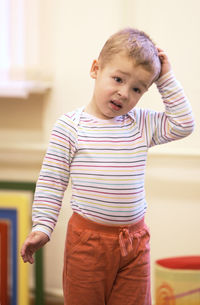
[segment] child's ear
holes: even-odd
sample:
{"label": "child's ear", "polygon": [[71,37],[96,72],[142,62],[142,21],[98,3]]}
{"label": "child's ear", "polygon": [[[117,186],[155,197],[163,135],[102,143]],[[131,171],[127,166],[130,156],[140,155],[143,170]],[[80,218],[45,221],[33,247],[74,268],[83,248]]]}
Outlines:
{"label": "child's ear", "polygon": [[94,79],[96,79],[99,69],[99,64],[98,60],[94,60],[92,64],[92,66],[90,72],[90,76]]}

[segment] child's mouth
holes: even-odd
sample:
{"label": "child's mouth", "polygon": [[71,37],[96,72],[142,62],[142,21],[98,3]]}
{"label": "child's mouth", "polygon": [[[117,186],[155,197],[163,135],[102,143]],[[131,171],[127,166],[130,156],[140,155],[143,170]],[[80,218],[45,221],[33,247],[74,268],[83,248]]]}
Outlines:
{"label": "child's mouth", "polygon": [[111,100],[111,104],[113,109],[117,111],[121,109],[122,107],[121,103],[116,101]]}

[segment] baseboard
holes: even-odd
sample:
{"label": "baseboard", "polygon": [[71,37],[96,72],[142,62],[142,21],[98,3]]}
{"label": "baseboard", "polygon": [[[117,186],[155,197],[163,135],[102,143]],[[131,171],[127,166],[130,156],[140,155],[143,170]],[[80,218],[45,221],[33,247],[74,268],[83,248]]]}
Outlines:
{"label": "baseboard", "polygon": [[62,289],[58,289],[54,288],[56,289],[45,289],[45,295],[50,296],[61,298],[63,298],[63,291]]}

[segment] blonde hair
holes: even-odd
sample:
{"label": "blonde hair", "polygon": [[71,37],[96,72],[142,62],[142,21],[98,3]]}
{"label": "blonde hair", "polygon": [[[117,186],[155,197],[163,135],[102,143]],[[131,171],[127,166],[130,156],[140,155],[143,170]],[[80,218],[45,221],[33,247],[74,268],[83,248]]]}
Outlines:
{"label": "blonde hair", "polygon": [[134,59],[136,65],[141,65],[147,70],[151,72],[155,73],[155,79],[160,75],[161,65],[157,49],[154,43],[148,35],[144,32],[136,29],[130,28],[126,28],[121,30],[113,35],[107,40],[102,49],[99,55],[99,61],[102,68],[111,60],[113,56],[120,53],[125,52],[127,56]]}

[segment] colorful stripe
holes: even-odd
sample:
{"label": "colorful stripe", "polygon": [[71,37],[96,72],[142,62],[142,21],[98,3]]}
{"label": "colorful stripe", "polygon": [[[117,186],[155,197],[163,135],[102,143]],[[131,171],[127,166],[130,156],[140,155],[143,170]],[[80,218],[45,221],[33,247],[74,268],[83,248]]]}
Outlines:
{"label": "colorful stripe", "polygon": [[10,280],[9,276],[8,272],[9,274],[8,262],[10,263],[8,257],[9,259],[9,251],[10,231],[10,225],[9,221],[2,221],[0,218],[0,299],[1,305],[5,305],[9,304],[9,298],[8,296],[10,292],[9,290],[8,279]]}
{"label": "colorful stripe", "polygon": [[12,256],[11,265],[11,300],[10,305],[15,305],[19,304],[28,305],[29,303],[28,277],[28,265],[23,263],[23,261],[20,256],[20,250],[24,241],[28,234],[29,230],[29,214],[30,198],[29,194],[23,194],[12,192],[8,192],[0,191],[0,219],[6,220],[10,221],[11,225],[11,238],[10,242],[11,250],[11,258]]}
{"label": "colorful stripe", "polygon": [[157,85],[165,106],[165,113],[139,109],[134,109],[127,114],[108,120],[101,120],[88,114],[80,109],[62,116],[55,124],[37,185],[33,209],[34,230],[41,230],[50,236],[58,217],[64,193],[70,177],[72,182],[72,191],[71,206],[74,211],[93,221],[110,225],[123,225],[137,222],[144,217],[147,206],[145,198],[144,179],[148,148],[184,137],[192,132],[194,123],[190,105],[180,85],[175,79],[172,73],[168,73],[158,80]]}
{"label": "colorful stripe", "polygon": [[[9,275],[9,280],[12,282],[11,286],[9,290],[10,304],[13,305],[17,305],[18,303],[18,296],[19,298],[18,291],[18,285],[17,287],[18,279],[18,271],[19,273],[17,261],[18,255],[17,243],[18,243],[17,237],[18,237],[17,216],[17,211],[13,209],[0,208],[0,219],[5,221],[9,221],[10,223],[10,231],[11,235],[10,246],[11,256],[10,263],[11,269],[9,273],[11,274],[11,278]],[[1,200],[0,203],[2,204]]]}

